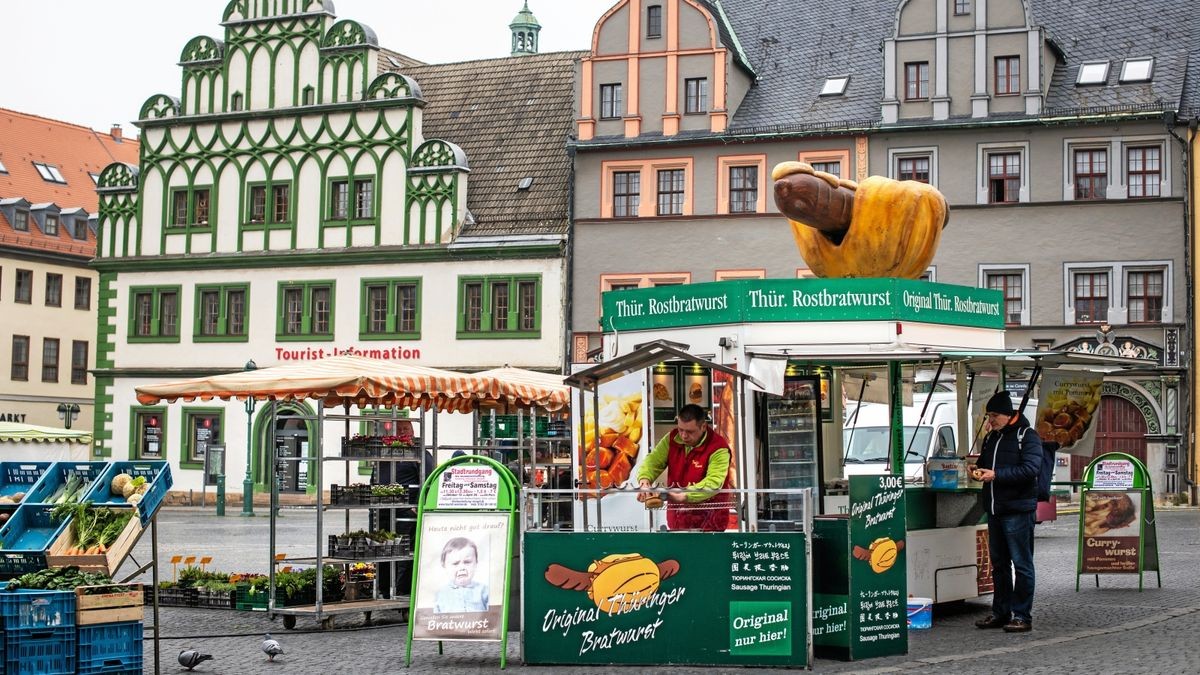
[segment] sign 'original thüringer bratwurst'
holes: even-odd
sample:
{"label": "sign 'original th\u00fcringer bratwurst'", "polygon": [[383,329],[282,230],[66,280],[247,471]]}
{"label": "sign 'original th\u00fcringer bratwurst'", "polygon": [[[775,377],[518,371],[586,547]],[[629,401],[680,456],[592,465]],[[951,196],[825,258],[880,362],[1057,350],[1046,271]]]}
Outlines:
{"label": "sign 'original th\u00fcringer bratwurst'", "polygon": [[638,289],[604,293],[602,326],[605,331],[639,330],[715,324],[805,321],[911,321],[982,328],[1003,329],[1002,293],[994,290],[900,279],[785,279],[781,280],[743,280]]}

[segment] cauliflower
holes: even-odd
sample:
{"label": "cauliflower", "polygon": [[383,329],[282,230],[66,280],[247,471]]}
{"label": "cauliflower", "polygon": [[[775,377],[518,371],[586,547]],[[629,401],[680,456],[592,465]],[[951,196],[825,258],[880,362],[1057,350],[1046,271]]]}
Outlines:
{"label": "cauliflower", "polygon": [[119,496],[125,496],[124,487],[130,483],[133,479],[129,474],[121,473],[114,477],[111,483],[111,494]]}

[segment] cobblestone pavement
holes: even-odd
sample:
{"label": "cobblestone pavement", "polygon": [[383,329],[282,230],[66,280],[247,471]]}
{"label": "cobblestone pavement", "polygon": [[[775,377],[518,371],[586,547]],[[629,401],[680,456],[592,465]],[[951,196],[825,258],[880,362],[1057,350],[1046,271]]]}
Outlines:
{"label": "cobblestone pavement", "polygon": [[[1136,576],[1103,576],[1097,589],[1091,577],[1082,578],[1079,592],[1075,591],[1076,536],[1078,519],[1070,516],[1038,527],[1036,538],[1037,588],[1033,632],[1022,636],[974,629],[972,621],[989,609],[987,598],[936,608],[932,630],[910,632],[909,655],[848,663],[819,659],[813,665],[817,673],[1060,673],[1073,671],[1100,674],[1196,672],[1188,641],[1200,632],[1200,509],[1162,510],[1158,515],[1162,584],[1159,590],[1153,573],[1147,574],[1145,591],[1138,592]],[[404,669],[406,627],[394,611],[375,616],[375,625],[364,628],[361,614],[338,618],[335,631],[320,631],[316,623],[302,617],[292,632],[260,613],[194,609],[162,608],[161,673],[182,672],[175,659],[180,648],[195,647],[214,655],[217,660],[203,664],[196,672],[254,675],[262,673],[435,673],[452,675],[498,671],[499,661],[496,643],[447,643],[439,656],[436,643],[414,643],[413,666]],[[265,571],[267,559],[267,518],[216,518],[197,509],[168,509],[160,515],[160,560],[175,554],[214,554],[213,567],[220,570]],[[280,540],[292,555],[311,555],[315,540],[311,513],[286,512],[280,526]],[[514,632],[509,637],[507,670],[548,675],[615,672],[615,667],[524,666],[520,660],[520,635]],[[675,674],[707,673],[783,673],[778,669],[658,667],[623,669],[631,672]],[[259,649],[263,633],[270,630],[287,652],[270,664]],[[153,642],[146,640],[146,673],[153,673]],[[150,551],[148,535],[138,546],[142,557]],[[170,578],[170,563],[165,564],[165,578]]]}

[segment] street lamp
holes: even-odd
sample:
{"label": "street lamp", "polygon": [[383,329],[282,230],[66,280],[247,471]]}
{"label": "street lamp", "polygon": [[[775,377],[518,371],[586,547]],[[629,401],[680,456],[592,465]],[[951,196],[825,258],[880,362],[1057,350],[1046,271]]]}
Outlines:
{"label": "street lamp", "polygon": [[[252,418],[256,405],[256,400],[250,395],[246,400],[245,407],[247,415],[247,437],[245,475],[243,486],[243,504],[241,516],[246,517],[254,517],[253,507],[252,456]],[[249,360],[244,367],[245,372],[256,370],[257,366],[253,360]]]}
{"label": "street lamp", "polygon": [[59,419],[64,421],[64,428],[70,429],[74,420],[80,411],[79,405],[72,403],[60,403],[57,407],[57,411]]}

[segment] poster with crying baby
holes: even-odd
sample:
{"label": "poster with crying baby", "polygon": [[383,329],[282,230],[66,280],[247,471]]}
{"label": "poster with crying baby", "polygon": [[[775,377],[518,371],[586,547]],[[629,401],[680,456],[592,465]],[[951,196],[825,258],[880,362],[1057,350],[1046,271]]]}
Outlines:
{"label": "poster with crying baby", "polygon": [[419,578],[413,603],[413,640],[462,640],[497,641],[501,640],[502,610],[505,597],[505,571],[509,514],[430,512],[424,514],[420,537]]}
{"label": "poster with crying baby", "polygon": [[646,371],[640,371],[600,384],[597,421],[595,397],[585,391],[583,410],[577,410],[578,404],[573,400],[572,423],[575,475],[580,491],[574,507],[574,530],[579,531],[647,531],[666,518],[662,513],[648,511],[637,499],[635,475],[639,464],[649,452],[651,424],[647,393],[649,385]]}

